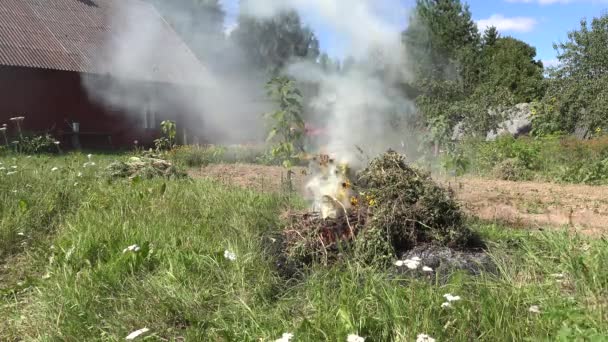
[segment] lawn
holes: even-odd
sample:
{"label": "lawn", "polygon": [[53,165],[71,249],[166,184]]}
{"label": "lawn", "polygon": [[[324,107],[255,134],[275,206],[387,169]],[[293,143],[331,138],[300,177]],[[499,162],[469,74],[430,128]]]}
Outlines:
{"label": "lawn", "polygon": [[[281,229],[280,215],[287,209],[306,205],[295,195],[258,192],[203,179],[108,180],[104,168],[111,162],[126,156],[69,154],[62,156],[0,156],[0,294],[0,341],[118,341],[142,327],[150,329],[137,340],[160,341],[275,341],[284,333],[293,333],[293,341],[346,341],[348,334],[357,334],[369,341],[415,341],[419,334],[427,334],[439,341],[608,341],[608,240],[573,235],[557,228],[542,231],[520,230],[471,219],[469,224],[486,239],[489,251],[500,272],[475,276],[454,272],[446,283],[431,275],[417,280],[390,270],[369,267],[347,260],[331,266],[314,264],[293,280],[280,276],[267,236]],[[447,293],[462,297],[447,308],[441,307]]]}

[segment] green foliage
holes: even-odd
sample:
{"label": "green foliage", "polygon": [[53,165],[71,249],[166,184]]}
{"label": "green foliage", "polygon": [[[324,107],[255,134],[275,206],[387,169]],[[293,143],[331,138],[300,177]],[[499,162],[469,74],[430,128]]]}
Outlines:
{"label": "green foliage", "polygon": [[405,157],[395,152],[388,152],[371,161],[368,167],[357,175],[357,184],[367,196],[371,196],[376,204],[370,208],[372,213],[368,226],[373,230],[384,232],[383,236],[394,248],[393,252],[408,250],[421,244],[428,243],[460,248],[468,246],[473,236],[472,232],[465,226],[463,214],[449,192],[436,184],[427,172],[412,167],[407,164]]}
{"label": "green foliage", "polygon": [[54,153],[58,152],[58,148],[55,144],[56,140],[49,134],[43,135],[22,135],[16,138],[13,142],[14,148],[18,153],[27,154]]}
{"label": "green foliage", "polygon": [[164,135],[154,141],[155,147],[157,152],[164,151],[173,150],[176,146],[176,140],[177,130],[176,123],[170,120],[166,120],[161,122],[161,133]]}
{"label": "green foliage", "polygon": [[495,166],[492,173],[494,177],[501,180],[518,181],[525,181],[531,179],[532,174],[523,161],[517,158],[510,158],[502,161]]}
{"label": "green foliage", "polygon": [[[469,139],[455,146],[445,158],[449,160],[458,159],[461,165],[466,166],[465,172],[504,179],[513,180],[525,180],[534,179],[539,180],[572,183],[599,184],[608,184],[608,137],[604,136],[586,141],[581,141],[571,137],[553,136],[532,139],[528,138],[514,138],[510,136],[501,136],[496,141],[488,142],[476,139]],[[447,170],[455,169],[448,163],[443,163]]]}
{"label": "green foliage", "polygon": [[605,112],[608,107],[608,99],[605,95],[608,91],[608,13],[592,20],[590,27],[585,20],[581,21],[580,29],[569,33],[567,42],[553,45],[558,53],[559,66],[550,72],[551,78],[546,95],[538,106],[538,113],[534,121],[534,134],[543,135],[559,132],[573,133],[578,128],[587,129],[591,133],[598,129],[606,130],[608,126],[608,117]]}
{"label": "green foliage", "polygon": [[231,35],[252,61],[260,68],[274,73],[284,67],[288,61],[294,58],[303,58],[315,61],[319,55],[319,42],[311,29],[303,25],[297,11],[285,11],[271,18],[263,20],[242,15],[238,19],[239,23],[238,27]]}
{"label": "green foliage", "polygon": [[469,65],[462,65],[460,58],[464,56],[466,50],[475,50],[480,41],[479,33],[468,6],[463,4],[458,0],[435,1],[431,0],[417,0],[415,8],[410,17],[410,24],[403,34],[403,40],[412,61],[415,61],[414,69],[418,78],[427,78],[434,80],[458,79],[458,67],[467,68]]}
{"label": "green foliage", "polygon": [[278,108],[275,112],[272,112],[265,115],[271,126],[267,141],[274,144],[271,150],[273,158],[281,160],[282,164],[289,169],[297,160],[299,155],[304,152],[304,145],[305,126],[302,116],[303,107],[301,93],[296,87],[294,81],[287,77],[281,76],[271,78],[266,87],[269,97],[277,104]]}
{"label": "green foliage", "polygon": [[468,7],[459,0],[446,0],[442,1],[418,0],[410,20],[411,24],[403,34],[403,40],[410,58],[416,77],[413,85],[418,95],[416,101],[429,135],[428,140],[444,146],[450,139],[453,129],[458,123],[464,123],[464,132],[474,136],[485,136],[487,132],[495,128],[504,118],[496,114],[506,108],[522,102],[527,102],[542,97],[544,91],[542,63],[535,60],[536,50],[524,42],[510,37],[502,38],[494,27],[488,28],[482,38]]}
{"label": "green foliage", "polygon": [[496,39],[491,45],[484,46],[483,53],[483,64],[480,77],[484,87],[485,94],[491,94],[493,89],[506,89],[512,94],[513,98],[511,104],[530,102],[540,98],[544,92],[543,85],[543,67],[541,62],[535,60],[536,54],[535,48],[520,40],[510,37]]}

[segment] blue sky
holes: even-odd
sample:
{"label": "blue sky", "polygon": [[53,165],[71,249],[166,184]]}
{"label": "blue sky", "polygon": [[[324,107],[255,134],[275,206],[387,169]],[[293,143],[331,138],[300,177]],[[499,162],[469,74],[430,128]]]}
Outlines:
{"label": "blue sky", "polygon": [[[482,28],[488,25],[493,25],[497,27],[503,36],[512,36],[522,40],[537,48],[538,58],[549,64],[555,63],[555,52],[552,46],[553,42],[563,41],[567,40],[567,32],[578,28],[580,20],[584,17],[590,19],[608,12],[608,0],[468,0],[474,19]],[[344,57],[344,38],[314,14],[303,12],[302,16],[305,23],[312,27],[319,38],[322,50],[327,52],[334,57]],[[380,4],[380,12],[384,20],[394,25],[405,27],[407,23],[407,10],[413,6],[415,0],[369,0],[375,4]],[[233,27],[238,13],[238,0],[221,0],[228,14],[227,27]]]}

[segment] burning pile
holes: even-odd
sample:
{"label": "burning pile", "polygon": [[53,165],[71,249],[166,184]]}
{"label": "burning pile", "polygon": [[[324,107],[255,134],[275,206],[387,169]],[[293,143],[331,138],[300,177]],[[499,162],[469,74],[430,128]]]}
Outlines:
{"label": "burning pile", "polygon": [[315,259],[327,262],[337,257],[341,252],[352,251],[354,256],[366,262],[387,263],[396,256],[423,244],[462,248],[466,247],[474,237],[472,233],[464,224],[464,216],[450,192],[433,181],[428,173],[408,165],[404,156],[390,151],[371,161],[365,169],[353,175],[348,169],[325,157],[317,160],[316,170],[308,188],[312,189],[315,206],[312,213],[292,216],[283,234],[286,258],[300,262],[309,262]]}

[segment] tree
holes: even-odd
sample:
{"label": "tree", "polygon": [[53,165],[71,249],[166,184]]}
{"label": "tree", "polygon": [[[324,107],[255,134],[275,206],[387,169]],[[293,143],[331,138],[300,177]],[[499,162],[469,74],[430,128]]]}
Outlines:
{"label": "tree", "polygon": [[409,25],[402,35],[403,42],[414,70],[415,80],[413,84],[405,87],[411,92],[419,94],[416,102],[427,130],[430,134],[429,138],[434,142],[436,151],[439,144],[448,140],[452,128],[467,115],[463,111],[463,103],[474,90],[479,81],[479,55],[481,48],[481,38],[468,6],[457,0],[418,0],[411,16]]}
{"label": "tree", "polygon": [[553,44],[558,53],[558,57],[561,67],[557,69],[557,77],[599,78],[608,75],[608,14],[593,19],[590,28],[586,20],[582,20],[578,31],[569,32],[568,37],[569,41],[564,43]]}
{"label": "tree", "polygon": [[410,24],[403,34],[403,41],[410,56],[410,60],[414,61],[414,68],[419,78],[429,78],[437,80],[452,79],[458,78],[455,72],[463,58],[467,58],[470,53],[465,50],[479,51],[480,41],[479,33],[468,6],[457,0],[418,0],[410,18]]}
{"label": "tree", "polygon": [[238,28],[230,35],[259,68],[275,71],[280,70],[293,58],[304,58],[312,60],[316,60],[319,55],[319,42],[311,29],[303,25],[297,12],[292,10],[283,12],[270,19],[263,20],[244,15],[240,15]]}
{"label": "tree", "polygon": [[597,132],[605,131],[608,127],[608,99],[606,95],[608,91],[608,14],[593,19],[590,28],[587,21],[581,20],[580,29],[568,33],[569,42],[553,44],[558,54],[559,66],[550,73],[551,77],[546,95],[538,105],[537,112],[534,122],[534,132],[540,135],[557,132],[572,133],[578,130],[584,132],[580,135],[587,137]]}
{"label": "tree", "polygon": [[483,65],[480,78],[482,83],[489,89],[507,89],[512,93],[516,102],[528,102],[539,99],[543,93],[543,67],[540,61],[535,60],[536,54],[536,49],[524,42],[511,37],[500,38],[493,40],[496,35],[491,32],[487,31],[484,37],[494,41],[492,44],[485,44],[483,54]]}
{"label": "tree", "polygon": [[482,40],[483,44],[485,47],[489,46],[493,46],[500,37],[500,36],[496,27],[495,26],[491,26],[485,29]]}

